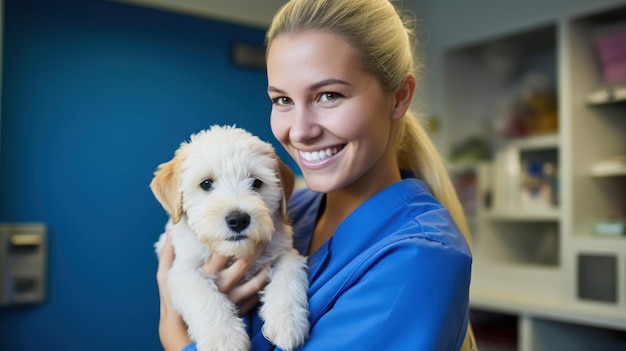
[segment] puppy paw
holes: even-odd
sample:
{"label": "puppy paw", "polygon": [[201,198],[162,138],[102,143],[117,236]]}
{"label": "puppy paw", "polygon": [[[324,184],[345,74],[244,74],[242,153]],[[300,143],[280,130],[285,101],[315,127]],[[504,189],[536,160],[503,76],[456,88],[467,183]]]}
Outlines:
{"label": "puppy paw", "polygon": [[[237,317],[234,305],[225,299],[222,303],[212,304],[212,308],[197,316],[202,316],[204,320],[195,320],[194,323],[188,323],[189,327],[188,331],[192,339],[196,341],[196,346],[198,351],[248,351],[251,347],[250,338],[246,330],[246,326],[241,318]],[[220,298],[226,299],[225,295],[220,294]],[[206,316],[209,316],[208,320]]]}
{"label": "puppy paw", "polygon": [[295,313],[291,312],[278,318],[267,318],[262,328],[263,335],[269,340],[279,347],[284,350],[291,350],[304,343],[309,333],[309,329],[308,312],[305,310],[299,313]]}
{"label": "puppy paw", "polygon": [[264,322],[262,332],[265,337],[284,350],[291,350],[304,343],[309,334],[308,307],[307,291],[308,287],[308,279],[306,271],[306,258],[299,255],[293,249],[280,258],[272,270],[271,279],[262,294],[260,315]]}

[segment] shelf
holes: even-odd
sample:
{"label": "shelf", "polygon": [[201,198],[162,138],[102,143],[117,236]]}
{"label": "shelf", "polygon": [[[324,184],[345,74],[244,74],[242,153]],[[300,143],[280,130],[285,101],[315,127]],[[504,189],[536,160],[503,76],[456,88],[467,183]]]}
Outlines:
{"label": "shelf", "polygon": [[591,168],[591,175],[594,177],[611,177],[626,176],[626,156],[620,156],[612,159],[596,163]]}
{"label": "shelf", "polygon": [[592,168],[591,175],[594,177],[600,178],[609,177],[617,177],[626,176],[626,168],[622,169],[608,170],[596,170]]}
{"label": "shelf", "polygon": [[626,86],[616,87],[604,88],[593,93],[588,96],[587,100],[587,104],[591,106],[598,106],[610,104],[615,103],[626,102]]}
{"label": "shelf", "polygon": [[[608,80],[603,64],[606,41],[600,47],[599,40],[616,24],[626,28],[626,0],[616,0],[619,4],[605,7],[598,5],[595,11],[559,15],[554,24],[533,26],[513,35],[499,36],[499,47],[489,39],[449,48],[442,59],[446,74],[443,79],[445,112],[449,121],[445,136],[451,147],[478,135],[489,142],[488,167],[472,169],[473,165],[458,165],[451,170],[469,200],[462,203],[471,215],[474,241],[470,308],[496,313],[517,315],[519,324],[517,349],[537,351],[579,349],[626,350],[626,235],[609,237],[592,234],[599,220],[626,216],[626,113],[626,81]],[[620,336],[619,342],[605,341],[602,337],[616,334]],[[533,45],[538,32],[547,40],[540,45]],[[618,233],[618,229],[606,225],[601,230]],[[623,55],[622,44],[614,49]],[[495,62],[505,62],[506,66],[497,66]]]}
{"label": "shelf", "polygon": [[529,298],[527,295],[504,294],[487,290],[477,289],[471,290],[470,303],[470,307],[490,311],[528,315],[549,319],[568,322],[620,330],[626,330],[626,311],[615,307],[615,305],[611,304],[568,302],[561,299],[538,299],[534,297]]}
{"label": "shelf", "polygon": [[626,253],[626,236],[604,236],[592,234],[578,234],[572,240],[572,245],[575,250],[580,251],[607,252],[614,252],[622,250]]}
{"label": "shelf", "polygon": [[526,137],[522,138],[506,139],[499,139],[496,141],[496,145],[501,146],[513,147],[523,151],[543,150],[548,149],[555,149],[559,147],[559,138],[558,134],[541,134],[539,135],[533,135]]}
{"label": "shelf", "polygon": [[514,211],[509,210],[507,211],[502,211],[496,210],[486,211],[484,215],[486,219],[494,221],[528,222],[558,222],[560,218],[560,210],[555,208],[556,209],[548,209],[541,211],[528,211],[524,210]]}

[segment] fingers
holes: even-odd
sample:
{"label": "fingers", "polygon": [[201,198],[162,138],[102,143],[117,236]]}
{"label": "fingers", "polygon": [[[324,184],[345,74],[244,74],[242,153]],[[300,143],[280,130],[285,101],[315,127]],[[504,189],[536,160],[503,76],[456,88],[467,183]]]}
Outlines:
{"label": "fingers", "polygon": [[212,253],[206,263],[202,266],[202,270],[206,277],[215,277],[215,281],[218,287],[220,292],[227,294],[234,286],[236,286],[245,274],[258,259],[267,244],[266,242],[256,247],[253,255],[235,260],[230,266],[226,267],[230,258],[216,253]]}
{"label": "fingers", "polygon": [[255,298],[256,302],[250,307],[253,307],[258,301],[258,292],[264,288],[268,281],[269,275],[269,267],[266,267],[258,273],[250,280],[243,284],[235,286],[229,291],[228,295],[231,301],[237,305],[239,305],[241,310],[243,309],[241,305],[246,303],[251,298]]}
{"label": "fingers", "polygon": [[238,307],[238,312],[240,316],[247,315],[251,310],[257,306],[260,300],[259,291],[263,289],[268,282],[269,274],[269,267],[267,267],[262,270],[254,277],[249,281],[234,288],[229,295],[229,299]]}
{"label": "fingers", "polygon": [[208,277],[216,276],[220,271],[224,269],[229,259],[229,258],[216,253],[212,253],[207,261],[202,268],[204,274]]}
{"label": "fingers", "polygon": [[227,294],[233,289],[245,274],[248,269],[254,262],[246,258],[242,258],[237,260],[230,266],[224,269],[217,273],[215,281],[218,287],[220,292]]}
{"label": "fingers", "polygon": [[258,292],[267,284],[269,276],[269,266],[263,269],[247,282],[240,284],[241,280],[250,268],[255,264],[268,243],[263,243],[255,248],[254,254],[250,256],[237,259],[228,267],[229,258],[213,252],[202,268],[203,273],[208,277],[213,277],[219,291],[227,296],[238,308],[241,315],[247,314],[253,308],[258,304],[259,300]]}
{"label": "fingers", "polygon": [[165,284],[169,271],[172,267],[175,256],[174,248],[169,237],[168,237],[160,252],[158,260],[157,277],[157,282],[161,285]]}
{"label": "fingers", "polygon": [[167,286],[167,278],[174,261],[175,255],[174,248],[169,237],[168,237],[160,252],[157,271],[157,283],[159,291],[161,318],[167,315],[169,311],[173,310]]}

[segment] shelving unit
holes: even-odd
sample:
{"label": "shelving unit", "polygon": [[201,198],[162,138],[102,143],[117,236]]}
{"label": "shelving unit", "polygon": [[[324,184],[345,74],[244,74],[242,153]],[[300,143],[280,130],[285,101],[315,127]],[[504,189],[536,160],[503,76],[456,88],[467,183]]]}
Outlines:
{"label": "shelving unit", "polygon": [[626,156],[626,81],[607,83],[598,61],[597,38],[608,28],[620,23],[626,28],[626,0],[615,6],[582,13],[566,14],[536,27],[451,48],[445,51],[445,108],[452,127],[446,131],[450,149],[466,140],[479,139],[489,146],[490,156],[450,168],[464,203],[474,239],[474,264],[470,306],[477,312],[517,317],[515,345],[488,346],[488,350],[626,350],[626,235],[600,235],[593,232],[598,222],[616,221],[618,231],[620,219],[626,218],[626,172],[618,165],[601,162]]}

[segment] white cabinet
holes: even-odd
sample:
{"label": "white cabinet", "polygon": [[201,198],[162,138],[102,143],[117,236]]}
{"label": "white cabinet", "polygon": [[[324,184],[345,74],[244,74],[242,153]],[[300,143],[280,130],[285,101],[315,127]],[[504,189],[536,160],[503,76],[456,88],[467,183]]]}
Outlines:
{"label": "white cabinet", "polygon": [[[547,23],[479,41],[446,48],[444,56],[444,101],[447,124],[446,135],[452,174],[457,183],[473,234],[475,259],[471,295],[472,309],[492,313],[490,320],[499,316],[516,318],[514,350],[626,350],[626,235],[619,233],[626,217],[626,171],[620,161],[626,154],[626,77],[609,81],[599,56],[598,40],[610,33],[626,32],[626,2],[619,2],[617,6],[597,8],[583,13],[562,14]],[[626,45],[616,50],[626,53]]]}

